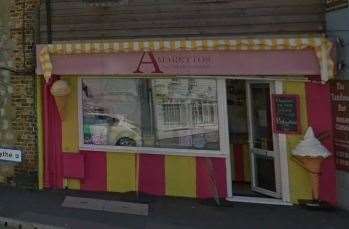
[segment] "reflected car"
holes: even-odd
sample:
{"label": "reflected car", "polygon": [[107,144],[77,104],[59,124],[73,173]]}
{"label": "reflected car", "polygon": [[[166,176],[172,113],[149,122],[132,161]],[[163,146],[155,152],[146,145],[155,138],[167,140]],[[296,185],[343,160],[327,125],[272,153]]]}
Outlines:
{"label": "reflected car", "polygon": [[84,140],[85,144],[113,145],[120,146],[142,146],[141,130],[137,127],[129,120],[125,119],[123,116],[114,114],[92,113],[84,114],[84,126],[83,124]]}

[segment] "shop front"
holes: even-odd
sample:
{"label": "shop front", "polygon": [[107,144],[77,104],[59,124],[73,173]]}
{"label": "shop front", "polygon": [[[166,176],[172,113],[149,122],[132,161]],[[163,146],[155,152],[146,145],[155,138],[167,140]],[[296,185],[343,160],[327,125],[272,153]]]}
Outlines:
{"label": "shop front", "polygon": [[[330,95],[327,80],[333,77],[333,64],[329,56],[331,45],[324,37],[304,37],[303,38],[255,39],[133,41],[37,45],[38,61],[37,74],[44,77],[38,77],[38,107],[40,162],[40,187],[45,188],[65,188],[86,191],[137,192],[158,196],[171,196],[201,198],[219,197],[237,201],[281,203],[295,203],[300,199],[310,199],[312,194],[310,180],[307,172],[289,153],[298,143],[310,125],[318,135],[332,131]],[[320,198],[335,204],[335,171],[332,158],[324,162],[321,175]],[[323,143],[331,150],[331,138],[326,138]]]}

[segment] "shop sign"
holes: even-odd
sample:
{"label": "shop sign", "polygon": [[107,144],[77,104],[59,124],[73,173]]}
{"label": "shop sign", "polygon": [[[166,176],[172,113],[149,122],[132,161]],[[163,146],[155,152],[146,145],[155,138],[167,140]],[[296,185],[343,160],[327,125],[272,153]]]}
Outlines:
{"label": "shop sign", "polygon": [[300,112],[299,95],[273,95],[272,98],[273,121],[273,129],[275,133],[292,134],[297,134],[301,132],[300,119]]}
{"label": "shop sign", "polygon": [[21,154],[22,154],[20,150],[6,149],[0,149],[0,161],[4,161],[17,162],[21,162]]}
{"label": "shop sign", "polygon": [[335,80],[331,82],[331,88],[332,110],[334,122],[334,149],[336,157],[336,161],[337,169],[349,171],[349,81],[339,80]]}
{"label": "shop sign", "polygon": [[[259,52],[261,51],[194,51],[134,52],[109,54],[87,55],[58,55],[52,57],[53,70],[53,74],[60,75],[90,75],[94,76],[117,75],[141,75],[148,76],[152,75],[156,76],[163,75],[169,76],[173,75],[190,76],[215,76],[230,75],[249,76],[259,75],[270,76],[291,75],[297,77],[320,75],[320,70],[317,57],[312,49],[298,51],[288,50]],[[43,74],[41,63],[36,70],[38,76]],[[40,53],[40,45],[36,53]]]}
{"label": "shop sign", "polygon": [[339,9],[348,7],[348,0],[326,0],[326,9],[327,11],[331,11]]}

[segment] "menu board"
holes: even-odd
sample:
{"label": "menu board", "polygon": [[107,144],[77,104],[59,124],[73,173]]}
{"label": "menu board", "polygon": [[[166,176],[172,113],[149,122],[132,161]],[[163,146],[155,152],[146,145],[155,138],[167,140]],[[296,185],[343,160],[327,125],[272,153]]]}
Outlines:
{"label": "menu board", "polygon": [[301,132],[300,119],[300,114],[299,95],[273,95],[272,105],[273,113],[273,129],[275,133],[292,134],[297,134]]}
{"label": "menu board", "polygon": [[336,163],[337,169],[342,170],[349,171],[349,81],[339,80],[332,80],[331,83],[331,88],[332,110],[334,125],[334,149],[336,157]]}

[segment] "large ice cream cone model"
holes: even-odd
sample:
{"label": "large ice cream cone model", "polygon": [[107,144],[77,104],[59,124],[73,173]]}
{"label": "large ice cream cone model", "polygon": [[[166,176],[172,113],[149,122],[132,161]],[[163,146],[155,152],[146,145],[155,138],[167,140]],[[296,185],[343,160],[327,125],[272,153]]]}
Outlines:
{"label": "large ice cream cone model", "polygon": [[65,109],[66,105],[69,95],[71,92],[71,90],[67,82],[63,80],[58,80],[53,83],[53,84],[50,91],[53,96],[54,96],[57,108],[62,121],[63,119],[64,121],[65,113]]}
{"label": "large ice cream cone model", "polygon": [[311,180],[312,190],[314,200],[319,200],[319,190],[320,182],[321,166],[324,159],[329,157],[331,154],[321,143],[315,136],[312,128],[310,126],[307,131],[303,141],[300,142],[292,152],[292,153],[302,164],[305,169],[309,172]]}
{"label": "large ice cream cone model", "polygon": [[304,167],[310,174],[312,189],[313,199],[315,200],[319,200],[319,190],[320,182],[321,166],[324,159],[325,158],[319,157],[315,158],[309,157],[303,157],[297,156],[297,159],[302,163]]}

